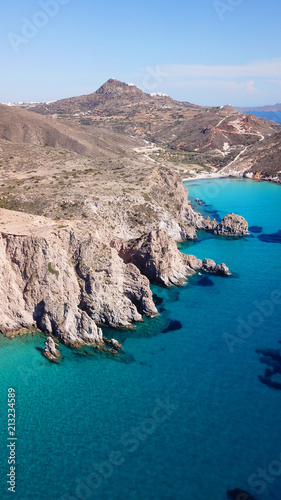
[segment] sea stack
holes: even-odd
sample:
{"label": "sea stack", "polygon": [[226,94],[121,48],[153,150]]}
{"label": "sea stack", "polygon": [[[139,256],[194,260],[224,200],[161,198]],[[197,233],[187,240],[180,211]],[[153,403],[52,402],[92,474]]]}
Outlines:
{"label": "sea stack", "polygon": [[217,226],[214,230],[214,234],[222,235],[227,236],[244,236],[249,234],[248,228],[248,224],[244,217],[238,215],[234,213],[230,214],[227,214]]}
{"label": "sea stack", "polygon": [[43,352],[43,354],[48,360],[52,362],[56,362],[56,363],[60,360],[61,356],[61,355],[58,349],[56,349],[60,346],[54,342],[53,338],[49,336],[47,339],[47,341],[45,343],[45,348]]}

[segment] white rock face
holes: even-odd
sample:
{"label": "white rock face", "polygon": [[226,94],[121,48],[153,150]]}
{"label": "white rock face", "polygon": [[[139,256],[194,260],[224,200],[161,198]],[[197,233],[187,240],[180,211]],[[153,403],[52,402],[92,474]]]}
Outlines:
{"label": "white rock face", "polygon": [[120,253],[125,262],[130,262],[139,268],[142,273],[148,277],[151,282],[166,286],[181,285],[186,282],[188,276],[193,274],[198,270],[225,275],[230,275],[229,269],[224,264],[218,265],[213,261],[209,259],[202,261],[193,256],[183,254],[179,251],[175,242],[166,232],[161,231],[153,231],[130,244],[121,248]]}
{"label": "white rock face", "polygon": [[141,275],[138,269],[132,265],[126,265],[118,255],[116,249],[112,249],[107,245],[95,240],[93,236],[77,234],[70,230],[64,230],[56,233],[46,230],[46,236],[28,236],[0,234],[0,273],[1,277],[0,288],[0,321],[1,329],[4,333],[24,327],[29,328],[37,327],[59,338],[65,342],[73,345],[89,343],[96,344],[102,343],[102,332],[95,322],[116,326],[130,326],[130,321],[141,321],[142,314],[153,315],[157,314],[152,298],[148,279]]}
{"label": "white rock face", "polygon": [[167,218],[161,221],[159,225],[159,229],[162,230],[166,231],[168,235],[176,241],[181,241],[187,238],[191,239],[196,237],[196,232],[194,228],[193,228],[188,231],[182,227],[180,223],[173,219],[169,219],[167,216]]}

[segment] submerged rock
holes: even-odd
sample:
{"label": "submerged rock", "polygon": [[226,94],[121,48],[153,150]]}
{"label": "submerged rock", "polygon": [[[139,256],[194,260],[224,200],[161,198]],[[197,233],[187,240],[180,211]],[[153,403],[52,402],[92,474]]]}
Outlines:
{"label": "submerged rock", "polygon": [[45,343],[45,348],[43,352],[44,357],[46,357],[49,361],[53,362],[57,362],[60,360],[61,356],[61,355],[57,347],[59,347],[59,344],[56,344],[52,338],[53,337],[48,337],[46,342]]}
{"label": "submerged rock", "polygon": [[257,225],[254,225],[249,227],[249,231],[256,234],[261,233],[262,233],[263,228],[262,227]]}
{"label": "submerged rock", "polygon": [[281,230],[280,230],[275,233],[267,234],[260,234],[258,237],[259,240],[263,242],[270,243],[281,243]]}
{"label": "submerged rock", "polygon": [[227,491],[227,495],[228,499],[233,500],[256,500],[250,494],[245,491],[238,488],[235,488],[237,489]]}
{"label": "submerged rock", "polygon": [[197,286],[205,287],[209,287],[214,286],[214,282],[209,278],[207,277],[205,277],[201,279],[197,282]]}
{"label": "submerged rock", "polygon": [[231,214],[227,214],[217,226],[214,230],[214,234],[222,235],[227,236],[244,236],[249,234],[247,221],[243,217],[233,213]]}
{"label": "submerged rock", "polygon": [[182,323],[180,321],[176,320],[171,320],[167,328],[164,329],[162,333],[168,333],[174,331],[176,331],[182,329]]}
{"label": "submerged rock", "polygon": [[[281,375],[281,352],[279,349],[277,350],[270,349],[266,350],[261,350],[257,349],[256,352],[263,355],[260,359],[261,363],[270,367],[265,369],[264,376],[258,376],[259,380],[264,384],[269,387],[277,390],[281,390],[280,373]],[[274,378],[277,377],[277,380]]]}

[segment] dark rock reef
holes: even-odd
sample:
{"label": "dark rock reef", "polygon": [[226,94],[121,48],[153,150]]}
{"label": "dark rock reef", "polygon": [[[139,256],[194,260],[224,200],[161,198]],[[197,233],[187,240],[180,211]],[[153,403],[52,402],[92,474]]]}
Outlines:
{"label": "dark rock reef", "polygon": [[281,350],[266,349],[268,350],[256,350],[256,353],[263,355],[260,359],[262,364],[267,366],[269,368],[266,368],[263,376],[259,376],[259,380],[265,385],[273,389],[277,390],[281,390]]}
{"label": "dark rock reef", "polygon": [[235,488],[237,489],[227,491],[227,495],[228,499],[233,500],[256,500],[250,494],[245,491],[238,488]]}

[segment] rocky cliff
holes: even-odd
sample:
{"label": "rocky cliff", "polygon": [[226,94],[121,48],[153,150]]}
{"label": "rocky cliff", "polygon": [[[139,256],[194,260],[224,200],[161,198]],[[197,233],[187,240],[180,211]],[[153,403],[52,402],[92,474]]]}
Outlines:
{"label": "rocky cliff", "polygon": [[150,282],[161,285],[169,286],[176,285],[181,285],[186,282],[188,276],[193,274],[197,271],[201,270],[208,272],[225,275],[229,275],[230,271],[224,264],[218,265],[208,258],[202,261],[191,255],[185,255],[179,251],[175,242],[166,232],[159,230],[150,233],[122,247],[119,254],[126,262],[132,263],[140,270],[142,274],[148,277]]}
{"label": "rocky cliff", "polygon": [[[223,263],[219,265],[208,259],[202,261],[179,252],[176,241],[196,238],[197,229],[212,231],[218,226],[217,222],[194,212],[188,200],[188,194],[177,174],[165,165],[160,165],[145,155],[139,157],[134,148],[139,141],[128,136],[120,142],[116,134],[102,129],[85,132],[71,124],[60,123],[24,110],[11,110],[0,105],[0,160],[1,164],[0,209],[0,330],[7,335],[22,328],[40,330],[68,344],[78,346],[90,344],[98,348],[104,348],[102,325],[120,328],[133,328],[134,323],[142,320],[144,316],[154,316],[159,313],[154,305],[149,283],[157,283],[164,286],[178,285],[185,282],[188,276],[199,270],[227,275],[229,271]],[[86,148],[72,148],[73,138]],[[113,89],[103,88],[100,95],[107,93]],[[13,128],[13,122],[18,119],[17,127]],[[137,100],[139,92],[135,91]]]}
{"label": "rocky cliff", "polygon": [[111,326],[128,327],[134,321],[140,321],[143,315],[156,315],[157,311],[153,303],[148,279],[132,264],[126,265],[118,255],[117,250],[102,242],[92,234],[83,235],[79,230],[67,229],[55,231],[45,227],[45,234],[6,234],[2,233],[0,237],[0,267],[1,271],[0,300],[1,305],[0,318],[1,331],[6,332],[23,327],[27,328],[38,327],[46,333],[54,335],[69,344],[91,343],[97,345],[102,344],[102,331],[96,324],[106,324]]}
{"label": "rocky cliff", "polygon": [[134,322],[142,321],[142,316],[153,316],[159,314],[153,302],[150,282],[167,286],[185,283],[188,276],[199,270],[226,275],[230,272],[225,265],[217,265],[211,260],[200,261],[197,257],[182,254],[178,249],[175,240],[163,229],[154,230],[135,240],[126,241],[101,231],[91,231],[88,226],[87,231],[77,222],[65,223],[65,228],[58,223],[45,218],[0,209],[1,221],[8,215],[10,219],[8,231],[2,231],[0,235],[0,301],[1,305],[0,316],[1,331],[5,333],[14,332],[23,327],[28,329],[38,328],[68,344],[77,346],[89,343],[100,348],[103,344],[101,325],[108,325],[114,327],[131,328]]}

